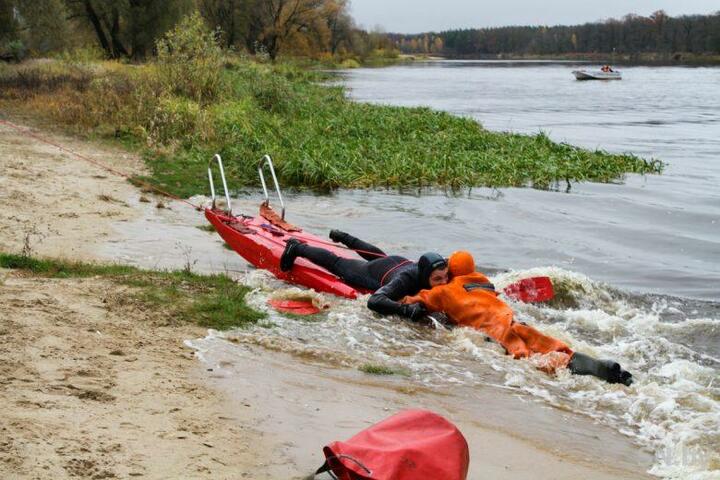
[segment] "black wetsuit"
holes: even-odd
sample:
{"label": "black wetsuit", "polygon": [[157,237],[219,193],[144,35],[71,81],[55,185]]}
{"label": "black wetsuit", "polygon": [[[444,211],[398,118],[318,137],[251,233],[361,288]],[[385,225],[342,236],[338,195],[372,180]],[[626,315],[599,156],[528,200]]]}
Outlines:
{"label": "black wetsuit", "polygon": [[338,240],[351,249],[355,250],[364,260],[343,258],[336,255],[328,250],[303,244],[297,245],[296,249],[298,257],[303,257],[324,268],[337,276],[350,286],[375,291],[382,286],[381,282],[388,283],[401,271],[407,266],[415,264],[402,256],[388,256],[377,247],[347,234],[343,234]]}
{"label": "black wetsuit", "polygon": [[416,295],[420,290],[430,288],[428,280],[431,272],[425,260],[426,254],[421,257],[418,263],[413,263],[399,268],[389,276],[389,280],[371,296],[368,301],[368,308],[383,315],[395,314],[405,316],[405,312],[401,303],[399,303],[405,296],[412,295]]}
{"label": "black wetsuit", "polygon": [[375,292],[368,301],[368,308],[383,315],[396,314],[414,319],[420,312],[398,302],[405,296],[417,294],[420,290],[430,288],[429,279],[433,269],[447,265],[444,258],[434,253],[425,253],[417,263],[396,255],[388,256],[377,247],[343,232],[338,232],[335,240],[356,251],[365,261],[340,257],[325,249],[302,244],[296,245],[296,255],[307,259],[336,275],[349,285],[358,288],[366,289]]}

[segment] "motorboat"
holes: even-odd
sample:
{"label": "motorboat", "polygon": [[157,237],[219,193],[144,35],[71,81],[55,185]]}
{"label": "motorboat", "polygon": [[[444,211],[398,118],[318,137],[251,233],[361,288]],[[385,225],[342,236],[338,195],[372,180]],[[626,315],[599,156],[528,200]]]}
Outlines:
{"label": "motorboat", "polygon": [[576,70],[572,72],[577,80],[621,80],[622,76],[621,72],[612,70],[604,71],[599,69],[597,70]]}

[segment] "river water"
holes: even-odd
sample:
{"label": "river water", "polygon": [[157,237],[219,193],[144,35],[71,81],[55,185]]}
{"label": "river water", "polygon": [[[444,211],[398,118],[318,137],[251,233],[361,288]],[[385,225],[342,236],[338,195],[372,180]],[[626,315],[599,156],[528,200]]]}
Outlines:
{"label": "river water", "polygon": [[[422,238],[438,248],[466,247],[477,254],[483,264],[494,267],[519,269],[552,265],[567,273],[586,275],[592,284],[581,308],[540,314],[552,324],[544,326],[555,333],[601,346],[605,353],[646,371],[636,398],[610,401],[619,415],[632,416],[645,443],[657,434],[642,429],[677,423],[659,449],[655,473],[720,477],[719,450],[720,297],[720,68],[624,67],[622,82],[577,82],[570,72],[579,66],[565,63],[456,61],[439,61],[382,69],[361,69],[345,72],[345,82],[354,100],[405,106],[424,106],[474,118],[490,130],[530,133],[546,132],[552,139],[594,149],[632,153],[668,164],[663,176],[630,176],[617,184],[577,184],[567,193],[519,189],[475,193],[465,198],[425,196],[411,203],[417,221],[391,224],[419,228],[410,238]],[[715,453],[713,462],[689,461],[688,450],[667,455],[668,446],[672,443]],[[583,394],[570,396],[598,407],[607,394]],[[634,294],[621,300],[612,293],[615,288]],[[607,295],[614,299],[596,303]]]}
{"label": "river water", "polygon": [[344,73],[351,96],[359,101],[407,106],[427,106],[476,119],[488,129],[526,133],[546,132],[552,139],[590,148],[633,153],[646,158],[657,158],[669,164],[663,176],[631,176],[618,185],[574,184],[569,195],[526,189],[502,189],[503,198],[453,202],[453,212],[464,224],[462,229],[452,229],[454,246],[460,240],[472,247],[493,245],[489,262],[502,267],[521,267],[538,264],[562,264],[617,286],[641,291],[720,300],[720,68],[624,67],[622,82],[577,82],[571,74],[573,64],[445,61],[382,69],[359,69]]}
{"label": "river water", "polygon": [[[350,301],[309,293],[332,308],[326,313],[304,320],[271,312],[263,326],[224,333],[214,332],[189,344],[217,364],[234,353],[241,359],[245,348],[260,347],[296,356],[299,360],[324,358],[334,367],[355,369],[370,362],[397,370],[407,382],[438,392],[461,391],[455,407],[494,390],[581,414],[624,435],[655,456],[649,472],[664,478],[720,479],[720,165],[720,69],[627,67],[622,82],[575,82],[569,64],[473,62],[434,62],[374,70],[362,69],[345,72],[344,79],[354,100],[404,105],[424,105],[474,117],[489,129],[533,133],[544,129],[553,139],[583,146],[658,158],[669,164],[663,176],[630,176],[614,185],[574,184],[569,192],[515,188],[498,190],[476,189],[456,196],[437,192],[342,191],[329,195],[287,192],[288,220],[318,234],[337,227],[368,239],[387,251],[412,257],[431,249],[447,254],[460,247],[474,253],[479,264],[499,287],[525,276],[548,275],[568,293],[568,302],[550,305],[511,304],[519,318],[593,356],[616,359],[636,376],[633,387],[609,386],[593,378],[572,376],[564,372],[552,377],[536,371],[533,361],[513,361],[475,332],[462,329],[447,331],[420,328],[394,318],[379,318],[366,311],[364,300]],[[193,227],[203,220],[179,205],[122,227],[129,237],[108,247],[107,255],[144,266],[181,267],[191,262],[195,269],[233,272],[255,288],[249,301],[265,311],[268,297],[308,294],[247,267],[239,257],[223,249],[216,238]],[[236,213],[256,214],[260,191],[238,192],[233,206]],[[506,409],[501,401],[494,408],[500,417]],[[515,422],[518,431],[534,427]],[[176,239],[174,248],[168,248],[169,237]]]}

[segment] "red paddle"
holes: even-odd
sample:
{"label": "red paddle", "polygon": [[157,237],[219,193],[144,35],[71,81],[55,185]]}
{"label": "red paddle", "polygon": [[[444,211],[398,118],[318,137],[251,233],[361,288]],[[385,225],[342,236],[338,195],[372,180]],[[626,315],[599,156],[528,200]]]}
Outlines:
{"label": "red paddle", "polygon": [[554,290],[550,277],[532,277],[524,279],[518,281],[505,287],[502,291],[510,298],[527,303],[536,302],[542,302],[551,300],[554,296]]}
{"label": "red paddle", "polygon": [[270,299],[266,302],[280,312],[298,315],[311,315],[319,313],[320,309],[313,304],[311,300],[292,300]]}

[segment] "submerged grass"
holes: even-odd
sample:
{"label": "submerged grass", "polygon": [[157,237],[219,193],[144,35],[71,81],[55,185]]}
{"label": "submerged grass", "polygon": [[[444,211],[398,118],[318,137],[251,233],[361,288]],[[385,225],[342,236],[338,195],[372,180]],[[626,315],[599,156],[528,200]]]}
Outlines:
{"label": "submerged grass", "polygon": [[178,195],[187,196],[207,192],[206,165],[214,153],[221,153],[233,186],[257,185],[256,164],[263,154],[272,155],[282,185],[318,189],[382,187],[444,187],[452,189],[476,186],[531,186],[542,189],[577,181],[612,182],[623,178],[626,173],[661,173],[664,164],[630,155],[617,155],[598,150],[588,150],[551,141],[545,134],[525,135],[486,131],[476,121],[424,108],[406,108],[355,103],[347,99],[343,88],[324,84],[330,74],[285,63],[269,65],[236,58],[227,58],[221,71],[218,91],[212,100],[199,101],[165,89],[161,72],[155,65],[125,66],[109,62],[83,66],[44,62],[0,70],[0,106],[9,104],[47,116],[71,128],[118,140],[142,150],[152,173],[147,179]]}
{"label": "submerged grass", "polygon": [[128,299],[175,321],[198,324],[203,327],[221,330],[253,324],[264,318],[264,314],[253,309],[246,304],[245,296],[250,289],[223,275],[199,275],[186,270],[180,271],[149,271],[121,265],[106,265],[50,259],[42,259],[29,256],[0,253],[0,268],[24,270],[36,275],[51,278],[82,278],[98,276],[105,278],[119,285],[130,287]]}
{"label": "submerged grass", "polygon": [[383,365],[369,364],[365,364],[361,366],[360,365],[359,370],[365,373],[375,375],[392,375],[396,372],[390,368]]}

